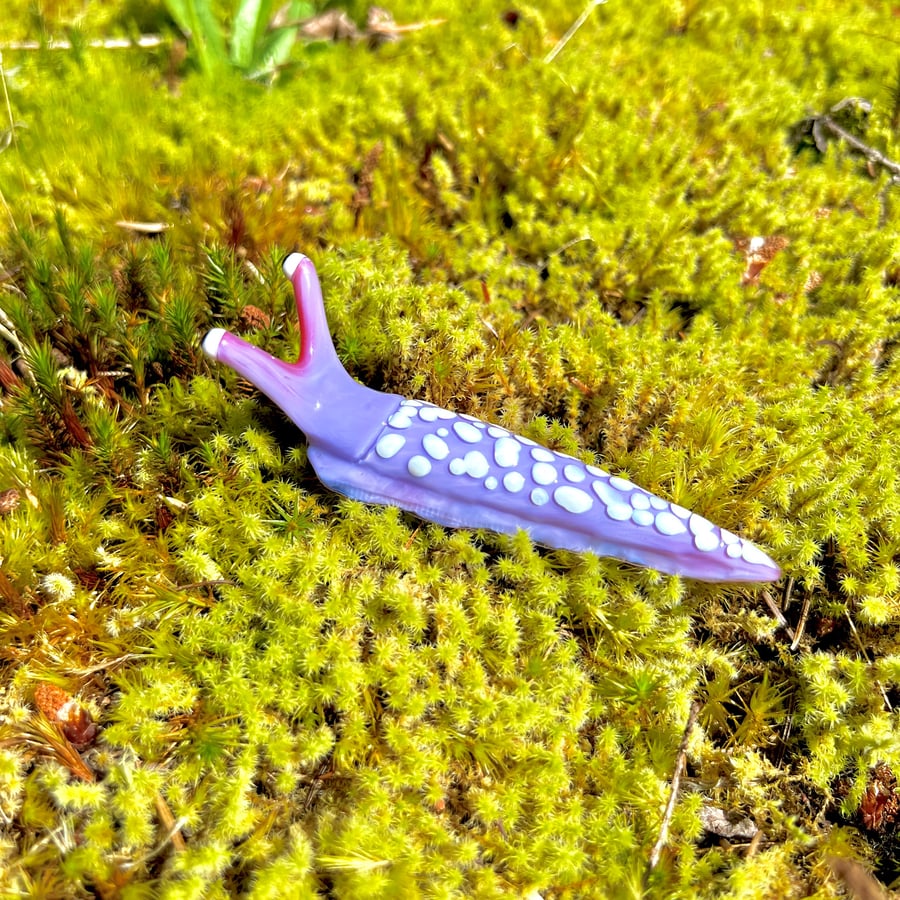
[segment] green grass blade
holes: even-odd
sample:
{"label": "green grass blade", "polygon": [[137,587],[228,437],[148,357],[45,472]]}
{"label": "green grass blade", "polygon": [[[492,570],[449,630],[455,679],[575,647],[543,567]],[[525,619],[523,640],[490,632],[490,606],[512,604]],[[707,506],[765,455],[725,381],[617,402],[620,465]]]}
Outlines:
{"label": "green grass blade", "polygon": [[[296,41],[297,28],[292,25],[278,28],[265,32],[257,45],[249,69],[252,75],[261,75],[269,73],[286,62]],[[285,18],[287,22],[294,23],[315,14],[315,7],[310,3],[303,0],[295,0],[289,6]]]}
{"label": "green grass blade", "polygon": [[225,42],[221,25],[214,13],[208,0],[195,0],[192,4],[194,16],[194,27],[193,34],[204,72],[209,74],[219,68],[227,62],[227,56]]}
{"label": "green grass blade", "polygon": [[224,39],[221,26],[214,14],[207,0],[165,0],[166,7],[175,22],[190,40],[200,68],[207,75],[219,68],[227,59]]}
{"label": "green grass blade", "polygon": [[230,54],[231,62],[240,69],[248,69],[254,61],[254,50],[261,32],[266,26],[270,4],[267,0],[239,0],[234,19],[230,47]]}

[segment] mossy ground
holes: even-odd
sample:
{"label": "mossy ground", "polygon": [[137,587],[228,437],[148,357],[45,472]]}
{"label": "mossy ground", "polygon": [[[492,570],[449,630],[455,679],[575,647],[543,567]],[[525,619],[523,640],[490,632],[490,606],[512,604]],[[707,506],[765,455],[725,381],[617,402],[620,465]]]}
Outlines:
{"label": "mossy ground", "polygon": [[[169,27],[152,5],[86,15],[73,3],[6,15],[0,33],[8,41],[78,23],[73,51],[3,52],[7,143],[0,157],[0,295],[2,411],[0,553],[0,895],[48,898],[389,897],[839,897],[844,890],[828,858],[859,859],[888,884],[897,878],[900,667],[900,186],[835,141],[823,152],[788,141],[795,123],[852,95],[874,104],[860,135],[889,158],[900,158],[900,46],[891,2],[610,2],[595,11],[552,63],[544,60],[580,10],[558,1],[536,8],[486,1],[465,12],[404,0],[390,8],[399,22],[448,18],[393,45],[299,44],[273,87],[228,75],[204,80],[174,50],[102,51],[85,48],[86,38]],[[525,539],[443,529],[328,494],[307,466],[303,437],[254,390],[201,357],[198,341],[211,325],[239,331],[285,359],[297,351],[296,317],[278,262],[295,247],[317,262],[339,355],[361,381],[487,418],[609,468],[762,544],[784,565],[784,582],[768,587],[722,587],[682,581],[607,560],[536,549]],[[80,754],[34,708],[40,682],[72,693],[101,725],[101,735]],[[701,704],[665,851],[649,868],[691,704]],[[756,235],[790,239],[757,278],[734,242]],[[753,820],[757,837],[724,839],[703,831],[703,808]],[[119,220],[167,222],[172,228],[152,238],[119,227]],[[787,631],[765,601],[783,608]]]}

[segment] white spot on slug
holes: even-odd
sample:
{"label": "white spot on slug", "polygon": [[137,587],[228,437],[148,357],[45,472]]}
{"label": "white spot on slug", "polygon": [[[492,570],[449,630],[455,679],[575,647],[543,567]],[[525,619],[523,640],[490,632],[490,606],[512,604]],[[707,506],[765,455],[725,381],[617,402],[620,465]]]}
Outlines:
{"label": "white spot on slug", "polygon": [[719,540],[717,535],[712,530],[695,534],[694,543],[697,549],[703,552],[710,552],[717,549],[719,545]]}
{"label": "white spot on slug", "polygon": [[670,536],[678,535],[686,532],[686,529],[681,520],[670,512],[666,511],[661,511],[655,515],[655,528],[662,534]]}
{"label": "white spot on slug", "polygon": [[457,475],[467,474],[474,478],[480,478],[486,475],[489,470],[490,466],[484,455],[479,451],[470,451],[461,458],[455,458],[450,462],[449,469],[452,474]]}
{"label": "white spot on slug", "polygon": [[629,504],[621,503],[611,503],[606,506],[606,510],[609,517],[617,521],[625,521],[630,519],[633,511]]}
{"label": "white spot on slug", "polygon": [[517,465],[521,449],[521,445],[514,439],[510,437],[501,437],[496,442],[494,446],[494,459],[498,465],[504,468],[509,468]]}
{"label": "white spot on slug", "polygon": [[417,455],[410,458],[407,467],[410,474],[416,477],[424,477],[430,473],[432,466],[430,461],[425,456]]}
{"label": "white spot on slug", "polygon": [[462,441],[472,444],[479,442],[482,438],[481,432],[473,425],[463,421],[458,421],[453,424],[453,430]]}
{"label": "white spot on slug", "polygon": [[422,440],[422,446],[426,453],[435,460],[443,460],[449,455],[450,449],[446,442],[434,434],[426,434]]}
{"label": "white spot on slug", "polygon": [[771,562],[765,553],[753,544],[744,540],[742,543],[742,558],[747,562],[753,564],[766,565],[770,565]]}
{"label": "white spot on slug", "polygon": [[486,475],[489,470],[490,466],[484,455],[479,451],[469,451],[464,458],[465,469],[468,475],[474,478],[480,478]]}
{"label": "white spot on slug", "polygon": [[632,507],[637,510],[647,510],[650,506],[650,501],[649,496],[639,491],[636,491],[631,495],[630,500]]}
{"label": "white spot on slug", "polygon": [[554,501],[560,506],[570,512],[576,514],[584,513],[592,508],[593,502],[592,498],[584,491],[578,488],[565,485],[559,487],[554,491],[553,496]]}
{"label": "white spot on slug", "polygon": [[535,447],[530,452],[532,458],[536,461],[549,463],[554,461],[556,458],[552,452],[542,447]]}
{"label": "white spot on slug", "polygon": [[654,514],[646,509],[637,509],[632,512],[631,519],[635,524],[642,526],[647,526],[653,524],[654,520]]}
{"label": "white spot on slug", "polygon": [[604,505],[617,504],[623,503],[625,499],[620,493],[612,489],[607,481],[598,481],[591,484],[595,493]]}
{"label": "white spot on slug", "polygon": [[509,472],[503,478],[503,485],[505,489],[511,493],[516,493],[520,491],[524,485],[525,481],[524,477],[518,472]]}
{"label": "white spot on slug", "polygon": [[563,470],[565,478],[570,481],[578,483],[584,481],[586,477],[584,470],[579,466],[572,464],[567,464]]}
{"label": "white spot on slug", "polygon": [[407,429],[411,424],[411,420],[405,411],[399,411],[391,415],[387,421],[390,426],[399,429]]}
{"label": "white spot on slug", "polygon": [[549,496],[546,490],[542,488],[538,488],[531,490],[530,499],[533,504],[537,506],[544,506],[549,500]]}
{"label": "white spot on slug", "polygon": [[375,448],[377,455],[384,459],[390,459],[400,451],[406,442],[406,438],[399,434],[393,433],[389,433],[382,436],[378,441]]}
{"label": "white spot on slug", "polygon": [[691,531],[695,535],[701,535],[712,531],[715,527],[711,522],[696,514],[692,514],[689,520],[688,525]]}
{"label": "white spot on slug", "polygon": [[532,478],[538,485],[548,485],[554,482],[557,478],[557,472],[553,466],[545,462],[538,462],[533,465],[531,471]]}

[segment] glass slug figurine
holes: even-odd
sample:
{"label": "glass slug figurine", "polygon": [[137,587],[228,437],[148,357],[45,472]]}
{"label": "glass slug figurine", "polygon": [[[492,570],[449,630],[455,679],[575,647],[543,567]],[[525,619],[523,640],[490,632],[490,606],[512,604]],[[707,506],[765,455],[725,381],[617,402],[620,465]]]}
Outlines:
{"label": "glass slug figurine", "polygon": [[757,546],[679,506],[668,502],[600,468],[546,448],[495,425],[423,402],[373,390],[355,381],[341,365],[331,339],[317,274],[311,259],[293,252],[282,265],[292,283],[299,314],[301,349],[297,363],[288,364],[218,327],[209,331],[202,344],[207,356],[231,367],[268,396],[308,436],[308,458],[321,481],[332,490],[364,502],[393,505],[444,526],[484,529],[509,534],[523,528],[535,542],[552,548],[593,552],[672,574],[713,582],[770,582],[780,577],[779,567]]}

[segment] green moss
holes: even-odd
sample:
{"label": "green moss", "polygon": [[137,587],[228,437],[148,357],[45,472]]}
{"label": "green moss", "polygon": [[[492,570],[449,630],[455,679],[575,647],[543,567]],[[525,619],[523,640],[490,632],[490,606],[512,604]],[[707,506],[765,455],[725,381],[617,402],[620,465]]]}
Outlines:
{"label": "green moss", "polygon": [[[876,822],[867,806],[874,778],[900,767],[897,720],[900,596],[900,380],[896,190],[839,144],[795,152],[786,139],[796,121],[851,94],[874,101],[864,140],[896,160],[895,64],[880,5],[855,3],[807,8],[712,2],[598,7],[552,64],[543,61],[574,18],[564,3],[515,10],[493,2],[376,50],[360,45],[300,45],[271,90],[224,72],[214,85],[161,51],[3,53],[12,135],[0,158],[0,192],[9,229],[0,237],[0,489],[19,492],[0,518],[0,820],[0,894],[174,898],[304,896],[782,897],[841,896],[828,857],[868,859],[885,882],[897,878],[895,822]],[[615,471],[769,547],[786,571],[785,584],[761,589],[688,583],[606,559],[536,549],[525,537],[446,529],[329,494],[311,473],[302,437],[245,382],[204,362],[198,343],[207,327],[226,326],[285,359],[297,353],[295,310],[278,268],[284,252],[299,245],[317,262],[336,348],[352,374],[371,385],[478,415]],[[79,755],[33,707],[38,681],[66,687],[102,725],[101,738]],[[702,703],[661,863],[648,867],[692,702]],[[701,812],[711,806],[755,821],[761,836],[749,849],[702,831]],[[735,240],[759,235],[791,240],[753,279]],[[69,11],[60,3],[40,21],[16,20],[10,39],[63,28]],[[400,23],[448,14],[412,1],[391,9]],[[117,220],[160,221],[173,227],[153,238],[115,226]],[[133,27],[127,15],[80,24],[84,34]],[[790,634],[772,617],[765,599],[782,606]]]}

